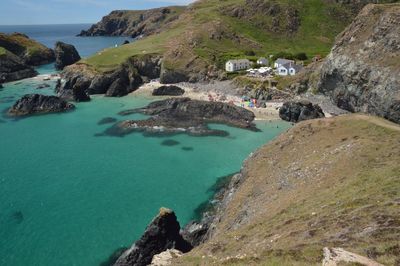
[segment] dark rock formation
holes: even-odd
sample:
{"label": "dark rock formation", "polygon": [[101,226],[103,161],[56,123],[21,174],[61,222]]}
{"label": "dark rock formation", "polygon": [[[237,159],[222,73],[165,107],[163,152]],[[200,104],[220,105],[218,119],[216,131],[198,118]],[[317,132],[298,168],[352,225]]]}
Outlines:
{"label": "dark rock formation", "polygon": [[182,82],[188,82],[190,78],[189,77],[186,73],[181,72],[183,71],[167,69],[163,67],[161,72],[160,75],[160,83],[165,84],[172,84]]}
{"label": "dark rock formation", "polygon": [[56,60],[55,65],[56,69],[61,70],[66,66],[71,65],[75,63],[81,59],[81,58],[78,52],[74,46],[72,45],[61,42],[57,42],[55,45],[55,56]]}
{"label": "dark rock formation", "polygon": [[104,94],[110,97],[119,97],[124,96],[133,91],[134,91],[141,85],[148,80],[158,78],[161,70],[161,58],[157,56],[143,56],[139,58],[131,58],[119,68],[109,73],[98,73],[91,70],[83,65],[73,65],[65,68],[62,73],[63,81],[58,85],[56,92],[62,97],[71,100],[75,100],[73,94],[74,96],[75,91],[80,91],[79,95],[87,95],[84,99],[89,99],[89,95],[94,94]]}
{"label": "dark rock formation", "polygon": [[27,65],[17,56],[9,52],[5,52],[7,53],[0,55],[0,82],[6,82],[13,81],[36,76],[38,73],[31,66]]}
{"label": "dark rock formation", "polygon": [[96,24],[92,25],[89,30],[82,30],[79,36],[130,36],[134,38],[142,36],[146,36],[158,32],[162,25],[169,23],[178,18],[179,14],[185,9],[182,7],[167,7],[165,8],[158,8],[154,9],[137,11],[119,10],[113,11],[108,15],[102,18],[102,20]]}
{"label": "dark rock formation", "polygon": [[96,124],[101,125],[108,124],[117,122],[117,119],[116,119],[112,117],[106,117],[102,119]]}
{"label": "dark rock formation", "polygon": [[9,109],[8,114],[12,116],[24,116],[34,114],[54,113],[59,112],[63,112],[71,110],[75,108],[75,106],[55,96],[48,96],[37,94],[29,94],[24,96],[20,99]]}
{"label": "dark rock formation", "polygon": [[288,102],[285,102],[281,108],[280,107],[279,114],[280,118],[286,121],[297,123],[298,122],[311,119],[321,118],[325,117],[325,116],[322,110],[318,105],[314,105],[308,101],[304,100],[297,102],[292,101]]}
{"label": "dark rock formation", "polygon": [[120,258],[116,261],[115,266],[146,266],[150,264],[153,256],[162,252],[168,249],[176,249],[186,253],[191,250],[192,246],[182,238],[179,232],[180,230],[180,225],[174,212],[168,209],[161,208],[157,217],[149,224],[141,238],[128,250],[122,254]]}
{"label": "dark rock formation", "polygon": [[44,84],[40,84],[35,88],[37,89],[41,89],[48,88],[51,86],[49,84],[43,83]]}
{"label": "dark rock formation", "polygon": [[84,79],[80,78],[79,73],[78,76],[74,76],[64,82],[58,82],[55,91],[58,95],[61,98],[68,101],[74,101],[79,102],[90,101],[90,97],[87,92],[87,88],[90,84],[90,80],[88,79]]}
{"label": "dark rock formation", "polygon": [[191,221],[191,222],[187,224],[181,232],[182,237],[194,247],[198,246],[203,243],[206,239],[209,228],[209,226],[212,221],[212,219],[208,219],[207,222],[203,220],[202,222]]}
{"label": "dark rock formation", "polygon": [[124,45],[131,43],[127,40],[126,40],[121,44]]}
{"label": "dark rock formation", "polygon": [[181,88],[180,87],[171,85],[172,86],[162,86],[158,88],[153,90],[152,95],[155,96],[179,96],[184,94],[185,92],[186,91]]}
{"label": "dark rock formation", "polygon": [[338,107],[353,112],[364,112],[380,116],[400,124],[400,45],[399,41],[400,31],[400,4],[391,5],[369,5],[365,7],[350,26],[337,38],[337,42],[321,67],[319,81],[317,85],[319,91],[329,96]]}
{"label": "dark rock formation", "polygon": [[115,136],[122,136],[134,132],[143,132],[147,134],[173,134],[184,133],[197,136],[205,136],[209,135],[222,136],[226,136],[228,132],[210,129],[207,125],[209,123],[222,123],[237,127],[253,130],[257,130],[253,122],[255,116],[251,111],[232,105],[220,102],[213,102],[193,100],[189,98],[175,98],[154,102],[143,108],[125,111],[120,113],[122,115],[127,115],[135,113],[141,113],[153,116],[145,120],[129,120],[116,124],[104,133]]}
{"label": "dark rock formation", "polygon": [[50,49],[36,41],[31,39],[24,34],[19,33],[7,34],[0,33],[0,46],[17,56],[21,59],[23,63],[32,66],[36,66],[46,64],[53,62],[55,58],[53,50]]}

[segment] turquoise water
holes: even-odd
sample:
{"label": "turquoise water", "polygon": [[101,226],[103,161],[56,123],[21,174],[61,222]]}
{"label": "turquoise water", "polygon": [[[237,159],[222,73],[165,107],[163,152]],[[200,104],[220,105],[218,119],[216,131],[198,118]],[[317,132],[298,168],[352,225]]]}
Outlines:
{"label": "turquoise water", "polygon": [[[90,103],[76,103],[77,109],[68,113],[37,116],[16,120],[6,117],[4,112],[20,97],[27,93],[53,94],[54,82],[28,79],[7,84],[0,91],[0,184],[0,265],[80,265],[84,266],[99,265],[115,250],[121,247],[128,246],[142,234],[145,227],[163,206],[174,209],[181,223],[185,224],[195,216],[195,209],[212,196],[209,190],[220,177],[239,171],[243,161],[250,153],[291,126],[284,122],[259,122],[258,127],[263,131],[255,132],[219,125],[212,126],[230,132],[229,137],[191,137],[184,135],[160,138],[132,134],[123,138],[113,137],[95,137],[111,125],[97,125],[102,118],[111,117],[121,120],[127,118],[116,115],[121,111],[146,105],[151,100],[131,96],[116,98],[94,97]],[[42,74],[54,72],[52,64],[37,69]],[[175,146],[164,146],[161,142],[172,139],[180,143]],[[43,83],[52,84],[51,88],[36,90],[37,85]],[[107,39],[107,43],[97,44],[88,54],[95,52],[98,46],[107,46],[113,39]],[[76,47],[81,51],[85,45],[81,44]],[[131,118],[141,118],[137,114]]]}

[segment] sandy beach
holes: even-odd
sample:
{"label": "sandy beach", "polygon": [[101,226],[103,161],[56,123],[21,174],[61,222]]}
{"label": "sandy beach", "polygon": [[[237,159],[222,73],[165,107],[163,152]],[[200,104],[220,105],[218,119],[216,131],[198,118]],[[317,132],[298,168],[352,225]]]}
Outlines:
{"label": "sandy beach", "polygon": [[[187,83],[175,84],[185,90],[185,93],[181,96],[152,96],[152,91],[156,88],[165,85],[158,82],[151,82],[143,85],[137,90],[131,93],[130,96],[138,96],[155,99],[160,99],[174,97],[188,97],[192,99],[198,100],[211,101],[216,101],[234,104],[238,106],[241,106],[242,101],[240,96],[225,92],[227,90],[221,90],[215,89],[216,86],[208,84],[207,85],[199,84],[194,83],[194,84]],[[267,108],[253,108],[246,106],[243,107],[251,111],[255,114],[257,120],[280,120],[279,113],[279,109],[283,103],[281,102],[267,102]]]}

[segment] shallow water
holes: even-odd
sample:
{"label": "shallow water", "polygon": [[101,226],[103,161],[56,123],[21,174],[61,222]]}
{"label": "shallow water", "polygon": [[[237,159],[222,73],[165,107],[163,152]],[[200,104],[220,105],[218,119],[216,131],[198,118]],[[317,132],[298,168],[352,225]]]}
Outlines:
{"label": "shallow water", "polygon": [[[185,135],[162,137],[146,137],[138,133],[121,137],[95,137],[113,124],[103,122],[114,119],[141,118],[141,115],[119,116],[118,112],[146,105],[151,99],[129,96],[120,98],[93,97],[90,103],[76,103],[77,109],[68,113],[37,116],[20,119],[13,119],[6,116],[6,111],[18,98],[27,93],[53,94],[55,81],[27,80],[5,84],[5,88],[0,89],[0,183],[0,265],[98,265],[109,257],[114,250],[129,245],[140,236],[147,225],[162,206],[174,209],[181,223],[185,224],[194,217],[196,208],[212,196],[210,189],[220,177],[239,171],[243,161],[250,153],[289,127],[286,122],[257,122],[261,132],[253,132],[221,125],[212,125],[212,127],[229,131],[229,137],[192,137]],[[51,64],[38,69],[41,74],[55,72]],[[38,90],[37,86],[43,83],[50,83],[51,87]]]}

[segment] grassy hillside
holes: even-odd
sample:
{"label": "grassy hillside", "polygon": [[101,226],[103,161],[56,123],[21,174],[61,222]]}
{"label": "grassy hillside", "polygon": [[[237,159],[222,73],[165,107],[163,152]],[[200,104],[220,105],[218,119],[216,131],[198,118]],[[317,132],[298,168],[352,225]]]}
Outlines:
{"label": "grassy hillside", "polygon": [[255,153],[244,166],[245,181],[241,185],[226,208],[213,236],[209,241],[187,254],[173,265],[321,265],[324,247],[339,247],[373,259],[385,265],[400,265],[400,164],[400,126],[379,118],[360,115],[349,115],[335,118],[302,122]]}
{"label": "grassy hillside", "polygon": [[165,55],[166,68],[170,68],[195,71],[207,71],[207,67],[212,64],[221,69],[228,58],[247,57],[251,59],[281,52],[288,52],[292,53],[305,52],[310,57],[316,54],[326,55],[332,46],[335,36],[349,24],[354,15],[354,9],[348,7],[353,4],[339,4],[334,1],[314,0],[204,0],[196,2],[187,8],[177,19],[160,29],[160,33],[150,36],[126,46],[106,50],[83,61],[101,71],[107,71],[114,68],[129,57],[143,54],[156,53]]}

